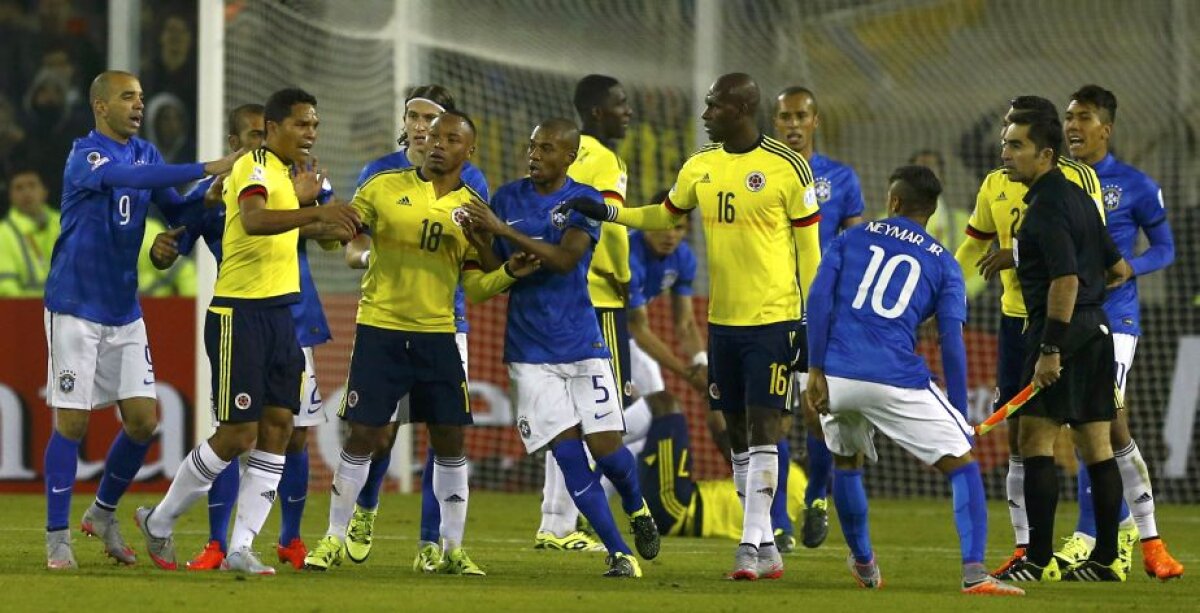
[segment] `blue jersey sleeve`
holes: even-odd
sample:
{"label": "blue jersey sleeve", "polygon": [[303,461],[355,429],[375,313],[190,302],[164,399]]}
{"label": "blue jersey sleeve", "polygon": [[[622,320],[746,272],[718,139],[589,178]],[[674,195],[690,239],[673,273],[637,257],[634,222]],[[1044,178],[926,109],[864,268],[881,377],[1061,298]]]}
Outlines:
{"label": "blue jersey sleeve", "polygon": [[839,220],[839,224],[846,218],[863,216],[865,208],[860,182],[856,173],[851,167],[847,166],[846,184],[844,190],[846,200],[844,209],[842,213],[842,220]]}
{"label": "blue jersey sleeve", "polygon": [[960,267],[953,258],[946,256],[938,258],[943,265],[943,274],[942,285],[939,289],[937,298],[936,313],[939,320],[956,321],[964,324],[967,320],[967,305],[965,285]]}
{"label": "blue jersey sleeve", "polygon": [[1145,234],[1149,242],[1149,247],[1142,253],[1130,259],[1129,263],[1135,275],[1149,274],[1170,265],[1175,260],[1175,247],[1172,233],[1168,223],[1161,189],[1147,178],[1146,196],[1138,199],[1132,212],[1135,221]]}
{"label": "blue jersey sleeve", "polygon": [[842,263],[842,250],[845,235],[840,235],[832,240],[824,253],[815,278],[809,293],[810,297],[807,306],[808,363],[810,368],[824,369],[828,345],[834,298]]}
{"label": "blue jersey sleeve", "polygon": [[[114,161],[101,147],[78,143],[69,156],[65,175],[67,180],[80,187],[93,191],[102,191],[107,188],[120,187],[139,189],[155,189],[184,184],[205,177],[204,165],[200,163],[186,164],[127,164]],[[152,150],[152,158],[161,162],[156,150]]]}
{"label": "blue jersey sleeve", "polygon": [[645,265],[641,258],[639,250],[630,249],[630,260],[629,264],[631,275],[628,288],[629,298],[629,308],[639,308],[649,303],[644,290],[645,278]]}
{"label": "blue jersey sleeve", "polygon": [[484,202],[489,201],[489,190],[486,178],[482,171],[477,167],[468,163],[464,168],[462,172],[462,180],[468,187],[479,195]]}
{"label": "blue jersey sleeve", "polygon": [[687,242],[681,242],[675,253],[679,254],[679,275],[672,287],[672,293],[676,295],[685,296],[692,296],[694,292],[693,284],[695,279],[697,267],[697,261]]}

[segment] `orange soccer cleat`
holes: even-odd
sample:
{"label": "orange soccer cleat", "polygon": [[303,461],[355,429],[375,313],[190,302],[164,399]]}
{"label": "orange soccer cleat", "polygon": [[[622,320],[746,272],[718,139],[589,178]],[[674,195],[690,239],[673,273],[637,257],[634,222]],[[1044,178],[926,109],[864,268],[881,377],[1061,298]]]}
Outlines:
{"label": "orange soccer cleat", "polygon": [[998,567],[989,574],[995,577],[1001,575],[1006,571],[1015,563],[1021,560],[1025,556],[1026,548],[1018,546],[1015,550],[1011,557],[1007,559],[1002,565]]}
{"label": "orange soccer cleat", "polygon": [[201,552],[194,558],[186,564],[187,570],[214,570],[218,569],[225,558],[225,554],[222,550],[220,543],[215,540],[209,542]]}
{"label": "orange soccer cleat", "polygon": [[308,553],[307,547],[301,539],[297,537],[292,539],[287,546],[276,544],[276,551],[280,562],[291,565],[294,569],[299,570],[304,569],[304,561]]}
{"label": "orange soccer cleat", "polygon": [[1165,544],[1160,537],[1142,542],[1142,549],[1145,571],[1148,576],[1163,581],[1179,578],[1183,575],[1184,566],[1173,557],[1167,550]]}

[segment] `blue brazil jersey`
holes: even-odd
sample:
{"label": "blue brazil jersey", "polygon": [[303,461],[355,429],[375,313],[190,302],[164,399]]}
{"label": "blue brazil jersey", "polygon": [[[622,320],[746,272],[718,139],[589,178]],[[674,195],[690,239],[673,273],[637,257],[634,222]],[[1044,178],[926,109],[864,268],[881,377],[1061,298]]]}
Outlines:
{"label": "blue brazil jersey", "polygon": [[905,217],[894,217],[853,227],[834,239],[823,256],[818,275],[837,274],[829,326],[837,334],[830,334],[824,369],[829,375],[913,389],[927,388],[932,374],[916,349],[918,325],[931,316],[965,322],[967,315],[965,292],[961,271],[953,256],[918,224]]}
{"label": "blue brazil jersey", "polygon": [[[1132,166],[1118,160],[1110,154],[1093,167],[1100,179],[1102,199],[1105,209],[1106,226],[1121,255],[1128,261],[1132,260],[1139,232],[1167,222],[1167,218],[1160,188],[1151,178]],[[1104,306],[1114,333],[1140,335],[1137,281],[1136,277],[1111,291],[1107,296]]]}
{"label": "blue brazil jersey", "polygon": [[[319,297],[307,258],[307,239],[300,238],[298,249],[298,255],[300,271],[300,300],[290,305],[298,343],[302,347],[312,347],[329,341],[332,337]],[[199,215],[194,215],[171,225],[185,225],[187,229],[177,239],[179,253],[186,255],[193,251],[196,239],[202,237],[219,265],[222,259],[222,240],[225,224],[225,206],[205,208]],[[324,204],[332,198],[333,192],[327,179],[318,196],[318,202]],[[202,194],[208,189],[212,179],[206,179],[195,186],[193,193],[197,190]]]}
{"label": "blue brazil jersey", "polygon": [[[364,166],[357,180],[357,186],[361,187],[369,178],[381,172],[407,168],[412,165],[407,157],[406,150],[400,150],[377,159]],[[486,203],[489,199],[489,191],[486,177],[478,167],[466,162],[462,168],[461,180]],[[455,312],[456,332],[465,334],[469,331],[469,326],[466,316],[466,303],[464,290],[460,284],[455,294]]]}
{"label": "blue brazil jersey", "polygon": [[690,296],[694,293],[692,288],[697,266],[697,261],[686,241],[680,243],[677,249],[666,257],[660,258],[646,245],[642,231],[634,231],[629,236],[631,278],[629,290],[629,308],[643,307],[660,294],[669,290],[675,295]]}
{"label": "blue brazil jersey", "polygon": [[[592,253],[591,248],[568,274],[557,274],[543,268],[528,277],[520,279],[510,288],[505,339],[504,361],[508,363],[565,364],[595,358],[610,358],[610,353],[603,340],[596,314],[589,295],[587,275]],[[570,199],[583,197],[602,203],[604,198],[597,190],[568,178],[563,187],[551,194],[543,196],[536,191],[531,180],[526,178],[502,186],[492,199],[491,206],[500,219],[529,237],[555,244],[560,243],[565,232],[571,228],[581,229],[592,238],[593,248],[600,235],[600,223],[586,218],[574,210],[564,211],[563,204]],[[497,244],[499,257],[507,259],[516,251],[515,246],[501,239]]]}
{"label": "blue brazil jersey", "polygon": [[815,152],[808,161],[814,178],[813,185],[821,215],[819,226],[820,245],[822,249],[826,248],[838,233],[844,220],[851,217],[862,216],[865,208],[859,180],[854,170],[848,165],[831,159]]}
{"label": "blue brazil jersey", "polygon": [[45,288],[45,306],[52,312],[68,314],[103,325],[120,326],[141,318],[142,313],[138,298],[137,262],[144,235],[146,214],[151,200],[163,203],[169,200],[158,190],[106,186],[103,181],[106,170],[122,165],[139,166],[161,164],[162,158],[153,144],[134,136],[124,145],[92,130],[87,136],[75,140],[65,164],[61,210],[61,233],[55,244]]}

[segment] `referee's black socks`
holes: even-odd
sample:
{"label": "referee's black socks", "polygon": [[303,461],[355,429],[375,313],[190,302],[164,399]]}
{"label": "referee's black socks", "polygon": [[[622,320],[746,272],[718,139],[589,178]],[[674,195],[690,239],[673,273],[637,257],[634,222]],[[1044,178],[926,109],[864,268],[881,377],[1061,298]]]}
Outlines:
{"label": "referee's black socks", "polygon": [[1110,459],[1088,465],[1086,469],[1092,482],[1092,495],[1096,524],[1096,539],[1094,548],[1090,558],[1094,561],[1104,565],[1111,565],[1118,555],[1118,528],[1121,502],[1123,495],[1123,485],[1118,465],[1115,457]]}
{"label": "referee's black socks", "polygon": [[1031,562],[1042,567],[1048,566],[1053,554],[1054,520],[1059,495],[1057,470],[1053,456],[1024,456],[1025,477],[1024,482],[1025,503],[1030,531],[1026,558]]}

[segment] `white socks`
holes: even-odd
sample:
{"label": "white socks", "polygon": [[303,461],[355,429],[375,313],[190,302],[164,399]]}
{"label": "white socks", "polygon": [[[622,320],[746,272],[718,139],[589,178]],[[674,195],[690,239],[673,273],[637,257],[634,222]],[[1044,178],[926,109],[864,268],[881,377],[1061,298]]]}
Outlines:
{"label": "white socks", "polygon": [[326,535],[331,535],[343,540],[346,538],[348,524],[353,514],[355,502],[368,477],[371,459],[370,455],[361,456],[350,454],[343,449],[332,481],[329,517],[329,524]]}
{"label": "white socks", "polygon": [[778,445],[749,446],[748,474],[746,480],[744,521],[741,542],[757,546],[766,543],[774,543],[770,517],[770,511],[778,483]]}
{"label": "white socks", "polygon": [[433,490],[439,504],[441,514],[440,533],[443,543],[443,551],[449,552],[460,547],[462,543],[468,507],[469,493],[467,461],[465,457],[442,457],[438,456],[434,458]]}
{"label": "white socks", "polygon": [[543,499],[541,508],[542,516],[539,532],[549,532],[560,538],[574,532],[579,512],[570,496],[564,477],[552,453],[547,451],[545,455],[545,473],[543,491]]}
{"label": "white socks", "polygon": [[166,495],[155,508],[148,521],[148,529],[154,536],[165,537],[171,535],[177,518],[208,492],[216,478],[231,463],[220,458],[213,450],[209,443],[205,441],[192,451],[179,467]]}
{"label": "white socks", "polygon": [[1155,518],[1155,506],[1150,477],[1144,460],[1135,442],[1131,440],[1129,445],[1124,449],[1116,451],[1115,456],[1122,479],[1124,499],[1129,508],[1133,519],[1137,526],[1140,538],[1143,540],[1159,536]]}
{"label": "white socks", "polygon": [[733,478],[737,494],[744,510],[745,510],[746,500],[747,474],[749,470],[750,452],[738,452],[734,451],[732,454],[732,466]]}
{"label": "white socks", "polygon": [[237,502],[237,514],[229,544],[229,552],[251,547],[254,539],[263,526],[276,498],[276,492],[282,473],[285,460],[284,455],[268,453],[257,449],[249,453],[246,462],[246,468],[242,476]]}
{"label": "white socks", "polygon": [[1024,469],[1023,460],[1020,456],[1012,455],[1009,459],[1009,468],[1006,480],[1006,489],[1008,506],[1010,514],[1010,519],[1015,535],[1016,544],[1022,546],[1029,544],[1029,524],[1025,505],[1024,486]]}

